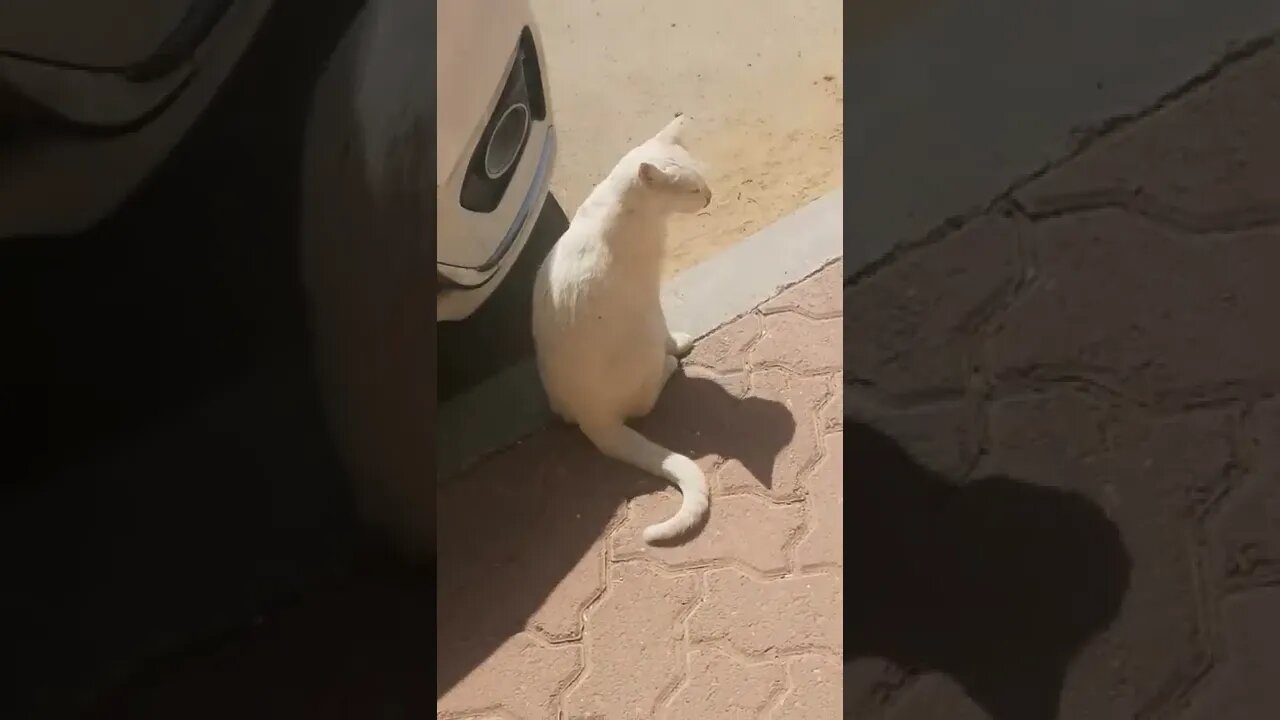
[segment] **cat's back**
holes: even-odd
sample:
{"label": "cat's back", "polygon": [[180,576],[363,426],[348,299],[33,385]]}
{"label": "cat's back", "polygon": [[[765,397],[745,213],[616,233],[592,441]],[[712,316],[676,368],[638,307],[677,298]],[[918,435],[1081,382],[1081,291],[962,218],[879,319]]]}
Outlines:
{"label": "cat's back", "polygon": [[618,316],[618,311],[633,304],[624,297],[632,294],[639,278],[650,274],[650,265],[655,265],[654,251],[646,247],[658,249],[661,245],[639,237],[654,232],[648,219],[625,209],[626,174],[617,168],[635,163],[625,157],[608,177],[594,188],[574,214],[567,229],[551,249],[537,273],[534,291],[534,338],[552,333],[568,334],[586,314]]}
{"label": "cat's back", "polygon": [[598,204],[588,202],[578,209],[566,230],[553,246],[539,269],[536,282],[541,288],[536,292],[540,296],[546,293],[552,301],[571,302],[592,284],[609,272],[613,259],[610,252],[610,236],[615,230],[616,214]]}

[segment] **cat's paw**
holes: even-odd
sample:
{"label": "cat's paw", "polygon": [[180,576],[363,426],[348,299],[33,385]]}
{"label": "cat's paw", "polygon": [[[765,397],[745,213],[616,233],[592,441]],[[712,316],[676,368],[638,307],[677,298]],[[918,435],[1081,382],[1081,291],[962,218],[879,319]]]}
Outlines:
{"label": "cat's paw", "polygon": [[694,339],[690,334],[677,332],[672,334],[668,337],[666,350],[668,354],[678,358],[683,358],[691,352],[694,344]]}

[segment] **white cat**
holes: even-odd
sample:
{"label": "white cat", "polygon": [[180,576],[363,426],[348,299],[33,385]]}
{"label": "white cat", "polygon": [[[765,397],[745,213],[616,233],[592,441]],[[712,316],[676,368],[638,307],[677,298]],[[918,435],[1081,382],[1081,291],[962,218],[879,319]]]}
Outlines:
{"label": "white cat", "polygon": [[684,495],[680,509],[669,519],[645,528],[643,536],[648,543],[682,535],[703,519],[710,506],[705,476],[690,458],[660,447],[623,423],[651,412],[662,389],[693,342],[689,335],[670,333],[659,302],[660,274],[667,220],[674,213],[695,213],[710,204],[711,192],[681,140],[688,116],[678,115],[655,136],[627,153],[585,200],[539,270],[534,287],[532,326],[539,371],[553,410],[570,423],[576,424],[602,453],[674,482]]}

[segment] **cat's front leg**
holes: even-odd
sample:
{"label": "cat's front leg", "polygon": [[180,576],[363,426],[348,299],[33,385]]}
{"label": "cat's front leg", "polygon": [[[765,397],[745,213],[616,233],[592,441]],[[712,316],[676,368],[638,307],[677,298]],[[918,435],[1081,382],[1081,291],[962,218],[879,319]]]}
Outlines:
{"label": "cat's front leg", "polygon": [[666,342],[666,353],[671,356],[678,358],[682,358],[688,354],[693,348],[694,340],[692,336],[686,333],[676,332],[669,332]]}

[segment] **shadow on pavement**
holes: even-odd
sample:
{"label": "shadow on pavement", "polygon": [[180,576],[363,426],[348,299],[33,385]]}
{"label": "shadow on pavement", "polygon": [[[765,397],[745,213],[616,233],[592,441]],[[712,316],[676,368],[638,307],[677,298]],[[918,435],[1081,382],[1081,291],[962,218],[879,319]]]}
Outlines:
{"label": "shadow on pavement", "polygon": [[135,671],[139,665],[245,624],[256,614],[347,566],[357,530],[345,481],[304,368],[282,363],[192,410],[166,418],[166,422],[95,458],[70,466],[5,510],[0,535],[5,549],[6,593],[0,593],[6,650],[20,660],[9,673],[13,690],[4,698],[10,717],[62,717]]}
{"label": "shadow on pavement", "polygon": [[182,657],[167,657],[101,699],[90,717],[99,720],[163,720],[174,718],[219,720],[236,717],[361,718],[427,718],[431,704],[424,680],[431,666],[433,587],[430,574],[376,559],[373,555],[363,557],[359,570],[327,587],[310,589],[300,602],[271,614],[262,624],[193,649]]}
{"label": "shadow on pavement", "polygon": [[667,448],[695,459],[713,455],[736,460],[768,490],[774,486],[773,469],[777,456],[796,434],[796,420],[785,406],[775,401],[757,397],[735,398],[715,381],[682,373],[672,377],[661,400],[650,415],[634,424],[645,436]]}
{"label": "shadow on pavement", "polygon": [[[528,628],[550,641],[580,638],[582,611],[604,585],[602,549],[629,498],[666,487],[664,481],[600,455],[576,429],[559,423],[440,485],[437,620],[437,698],[461,682],[513,636]],[[795,422],[785,405],[771,400],[735,397],[714,381],[680,375],[673,377],[653,413],[636,426],[652,439],[696,459],[712,455],[737,459],[766,483],[775,459],[795,434]]]}
{"label": "shadow on pavement", "polygon": [[972,699],[996,720],[1051,720],[1055,718],[1066,671],[1074,655],[1115,619],[1128,587],[1131,561],[1118,529],[1097,505],[1079,494],[1005,477],[983,477],[960,485],[921,466],[892,439],[872,427],[846,419],[845,440],[849,463],[846,478],[845,559],[847,586],[845,605],[846,662],[865,656],[880,657],[909,670],[946,673],[963,686]]}

